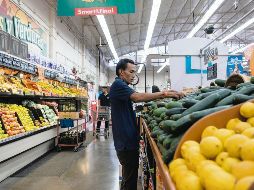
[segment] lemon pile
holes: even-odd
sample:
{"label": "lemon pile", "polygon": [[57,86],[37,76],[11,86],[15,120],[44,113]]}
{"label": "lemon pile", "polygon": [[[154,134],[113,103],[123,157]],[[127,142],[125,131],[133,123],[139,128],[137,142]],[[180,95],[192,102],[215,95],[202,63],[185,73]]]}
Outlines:
{"label": "lemon pile", "polygon": [[201,141],[199,142],[190,140],[183,143],[181,147],[181,152],[182,158],[179,158],[173,161],[169,164],[169,171],[176,185],[177,190],[249,190],[254,188],[254,103],[248,102],[242,105],[240,109],[240,113],[247,121],[243,121],[238,118],[231,119],[227,123],[226,128],[219,129],[214,126],[210,126],[206,127],[202,134]]}

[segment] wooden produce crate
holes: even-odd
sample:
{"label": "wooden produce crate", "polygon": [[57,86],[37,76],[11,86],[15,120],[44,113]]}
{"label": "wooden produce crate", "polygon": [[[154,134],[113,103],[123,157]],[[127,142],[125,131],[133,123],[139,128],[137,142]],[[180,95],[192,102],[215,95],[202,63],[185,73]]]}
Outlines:
{"label": "wooden produce crate", "polygon": [[[234,118],[238,118],[242,120],[244,120],[244,119],[240,114],[240,107],[243,105],[241,104],[229,108],[212,114],[211,114],[201,119],[195,123],[186,131],[181,140],[179,143],[174,155],[174,159],[181,158],[181,147],[184,142],[188,140],[193,140],[199,142],[201,141],[201,137],[202,133],[207,126],[214,126],[218,128],[225,128],[226,125],[229,120]],[[254,102],[254,100],[251,100],[251,102]]]}

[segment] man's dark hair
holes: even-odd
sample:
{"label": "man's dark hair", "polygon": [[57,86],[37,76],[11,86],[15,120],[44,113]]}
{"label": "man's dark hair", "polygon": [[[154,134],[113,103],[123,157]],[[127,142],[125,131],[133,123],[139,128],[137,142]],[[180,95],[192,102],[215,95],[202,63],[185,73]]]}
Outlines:
{"label": "man's dark hair", "polygon": [[120,73],[119,72],[120,69],[124,70],[128,67],[127,66],[128,63],[133,64],[135,65],[134,61],[130,59],[122,59],[117,63],[116,70],[116,74],[119,78]]}

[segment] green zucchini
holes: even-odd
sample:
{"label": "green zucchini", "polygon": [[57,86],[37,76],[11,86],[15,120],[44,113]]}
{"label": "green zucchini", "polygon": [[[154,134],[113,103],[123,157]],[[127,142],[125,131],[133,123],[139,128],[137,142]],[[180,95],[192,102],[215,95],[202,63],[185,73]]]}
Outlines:
{"label": "green zucchini", "polygon": [[203,93],[205,93],[215,91],[219,89],[220,88],[202,88],[199,90]]}
{"label": "green zucchini", "polygon": [[162,113],[167,111],[168,110],[164,107],[159,108],[155,109],[153,111],[153,116],[160,117],[160,116]]}
{"label": "green zucchini", "polygon": [[170,150],[165,150],[167,151],[163,152],[162,157],[163,162],[167,165],[170,163],[174,156],[175,150],[171,149],[168,149]]}
{"label": "green zucchini", "polygon": [[178,134],[186,131],[195,121],[194,122],[190,116],[192,114],[188,114],[190,115],[187,115],[183,117],[176,121],[175,120],[175,125],[173,125],[169,128],[167,129],[169,130],[168,133],[171,134]]}
{"label": "green zucchini", "polygon": [[254,99],[254,96],[250,96],[241,94],[235,94],[233,101],[234,106],[235,105],[245,102],[249,100]]}
{"label": "green zucchini", "polygon": [[245,82],[245,83],[238,84],[236,87],[237,89],[242,87],[251,85],[253,83],[249,82]]}
{"label": "green zucchini", "polygon": [[181,118],[182,116],[182,114],[173,114],[175,115],[171,115],[170,120],[174,120],[175,121]]}
{"label": "green zucchini", "polygon": [[172,115],[176,114],[180,114],[186,110],[186,108],[171,108],[173,109],[168,109],[165,113],[166,115],[170,117]]}
{"label": "green zucchini", "polygon": [[161,107],[165,107],[166,105],[166,103],[164,102],[157,102],[157,107],[160,108]]}
{"label": "green zucchini", "polygon": [[251,77],[250,80],[251,83],[254,84],[254,77]]}
{"label": "green zucchini", "polygon": [[162,122],[162,126],[161,124],[160,128],[167,133],[169,133],[173,130],[170,128],[175,128],[176,126],[176,121],[168,120],[164,120],[166,121]]}
{"label": "green zucchini", "polygon": [[211,108],[204,110],[195,112],[191,114],[190,115],[192,121],[195,122],[202,118],[203,117],[204,117],[212,113],[220,111],[224,109],[226,109],[232,106],[226,105],[228,106],[223,106],[212,108]]}
{"label": "green zucchini", "polygon": [[164,148],[169,149],[172,141],[173,140],[172,135],[168,135],[164,140],[162,144],[163,144]]}
{"label": "green zucchini", "polygon": [[248,85],[250,86],[245,86],[239,89],[236,93],[236,94],[240,94],[249,95],[253,93],[254,91],[254,85]]}
{"label": "green zucchini", "polygon": [[217,93],[213,93],[215,94],[212,94],[200,101],[188,109],[183,112],[182,115],[185,116],[193,112],[202,110],[210,108],[214,106],[220,99],[220,95]]}
{"label": "green zucchini", "polygon": [[186,99],[182,101],[183,103],[183,107],[185,108],[189,108],[195,104],[198,103],[198,100],[192,99]]}
{"label": "green zucchini", "polygon": [[215,106],[216,107],[228,105],[232,105],[235,97],[237,95],[235,94],[230,94],[232,95],[228,96],[225,98],[219,101]]}
{"label": "green zucchini", "polygon": [[172,159],[173,159],[174,155],[174,154],[179,143],[182,137],[182,135],[180,135],[180,136],[173,139],[171,143],[170,148],[169,150],[163,151],[162,158],[165,164],[169,164]]}
{"label": "green zucchini", "polygon": [[214,83],[221,87],[224,87],[226,83],[226,80],[218,79],[217,79],[213,82],[216,82]]}
{"label": "green zucchini", "polygon": [[166,133],[163,134],[158,136],[157,141],[162,144],[163,144],[163,142],[168,135],[169,134],[164,134]]}
{"label": "green zucchini", "polygon": [[182,108],[183,107],[181,102],[174,101],[170,101],[172,102],[167,103],[165,107],[168,109],[175,108],[180,108],[178,107]]}
{"label": "green zucchini", "polygon": [[166,153],[167,149],[165,149],[161,143],[157,143],[157,145],[162,155]]}
{"label": "green zucchini", "polygon": [[144,105],[145,107],[152,106],[152,102],[146,102],[148,103],[144,103]]}
{"label": "green zucchini", "polygon": [[158,129],[156,130],[151,133],[151,137],[154,138],[156,138],[160,135],[164,134],[163,130]]}
{"label": "green zucchini", "polygon": [[217,95],[218,93],[220,97],[220,101],[221,100],[230,95],[231,95],[232,91],[231,93],[231,90],[227,89],[223,89],[216,91]]}

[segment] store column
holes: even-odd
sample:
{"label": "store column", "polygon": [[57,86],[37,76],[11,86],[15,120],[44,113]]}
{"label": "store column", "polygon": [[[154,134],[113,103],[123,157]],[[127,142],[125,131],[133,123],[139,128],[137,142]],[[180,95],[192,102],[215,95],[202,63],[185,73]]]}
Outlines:
{"label": "store column", "polygon": [[57,33],[56,32],[56,14],[54,9],[51,9],[49,15],[50,13],[49,18],[50,25],[49,30],[49,58],[53,60],[56,60],[55,46]]}

